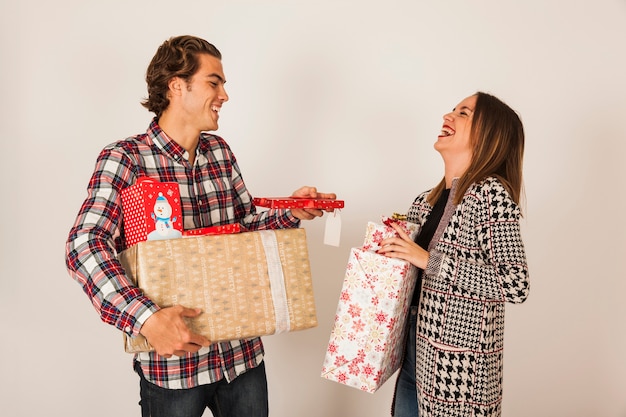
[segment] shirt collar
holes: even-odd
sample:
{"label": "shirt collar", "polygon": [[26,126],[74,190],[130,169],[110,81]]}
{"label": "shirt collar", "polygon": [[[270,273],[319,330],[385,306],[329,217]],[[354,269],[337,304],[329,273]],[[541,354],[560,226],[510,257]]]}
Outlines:
{"label": "shirt collar", "polygon": [[151,140],[162,152],[179,162],[185,158],[186,150],[176,142],[167,136],[158,124],[156,116],[151,122],[146,133]]}

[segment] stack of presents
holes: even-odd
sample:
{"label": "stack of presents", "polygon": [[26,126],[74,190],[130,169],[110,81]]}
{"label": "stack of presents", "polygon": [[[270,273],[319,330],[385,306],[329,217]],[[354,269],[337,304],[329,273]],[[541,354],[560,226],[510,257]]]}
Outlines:
{"label": "stack of presents", "polygon": [[[176,304],[202,309],[202,314],[188,321],[190,329],[215,342],[261,336],[306,329],[318,326],[305,231],[301,228],[257,231],[247,231],[239,224],[224,224],[192,230],[184,230],[178,185],[142,178],[122,192],[124,231],[128,248],[118,256],[128,276],[150,298],[162,308]],[[384,217],[381,223],[368,223],[363,246],[351,249],[335,318],[322,368],[322,377],[368,392],[375,392],[400,366],[409,299],[416,279],[416,269],[406,261],[386,257],[376,253],[382,239],[397,235],[389,221],[396,221],[413,238],[417,232],[417,225]],[[341,209],[344,205],[342,200],[279,198],[254,198],[254,204],[260,207]],[[153,349],[143,336],[131,337],[124,335],[125,351],[134,353]]]}
{"label": "stack of presents", "polygon": [[376,253],[383,239],[398,236],[390,222],[396,222],[413,240],[418,232],[417,225],[393,218],[383,217],[381,223],[368,222],[363,246],[351,249],[336,314],[321,373],[322,377],[371,393],[379,389],[401,365],[407,317],[413,290],[417,276],[417,269],[406,261],[388,257]]}
{"label": "stack of presents", "polygon": [[[192,230],[183,230],[179,188],[177,183],[158,182],[148,178],[140,178],[135,184],[123,190],[121,196],[124,221],[124,232],[128,248],[117,256],[128,276],[150,298],[159,306],[166,307],[177,304],[202,309],[202,315],[188,321],[190,329],[214,342],[239,339],[317,327],[317,321],[305,231],[301,228],[257,231],[247,231],[239,224],[218,225]],[[143,336],[128,337],[124,334],[125,350],[130,353],[154,350]],[[277,204],[283,208],[290,208],[290,201],[295,199],[263,199],[262,204]],[[343,207],[343,201],[319,201],[326,207]],[[292,204],[314,206],[315,201],[298,199]]]}

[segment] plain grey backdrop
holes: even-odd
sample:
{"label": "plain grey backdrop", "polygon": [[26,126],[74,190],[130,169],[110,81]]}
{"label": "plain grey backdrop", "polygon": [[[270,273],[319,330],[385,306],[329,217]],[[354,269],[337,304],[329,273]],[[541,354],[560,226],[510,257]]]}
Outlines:
{"label": "plain grey backdrop", "polygon": [[70,279],[64,265],[64,242],[81,203],[98,151],[108,143],[145,130],[152,116],[138,104],[146,96],[144,72],[157,47],[171,35],[190,34],[206,38],[222,51],[230,101],[222,108],[219,132],[235,151],[250,192],[256,196],[287,195],[302,185],[314,185],[345,200],[340,247],[323,245],[324,218],[306,224],[319,321],[317,329],[265,337],[272,417],[389,416],[393,381],[371,395],[319,377],[350,247],[361,245],[367,221],[407,209],[418,193],[434,185],[444,173],[440,156],[432,149],[446,112],[477,89],[497,95],[520,113],[526,128],[524,234],[531,274],[531,292],[526,304],[508,306],[505,337],[504,412],[505,417],[626,417],[625,189],[626,111],[626,1],[622,0],[494,0],[388,1],[352,0],[176,1],[2,0],[0,8],[1,208],[0,371],[0,413],[4,416],[139,416],[138,384],[119,332],[101,322],[79,285]]}

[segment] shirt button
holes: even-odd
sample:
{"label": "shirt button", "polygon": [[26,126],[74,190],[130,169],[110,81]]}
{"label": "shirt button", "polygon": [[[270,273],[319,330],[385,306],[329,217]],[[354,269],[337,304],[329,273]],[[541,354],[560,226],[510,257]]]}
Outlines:
{"label": "shirt button", "polygon": [[132,328],[130,326],[126,326],[124,330],[126,331],[124,332],[131,333]]}

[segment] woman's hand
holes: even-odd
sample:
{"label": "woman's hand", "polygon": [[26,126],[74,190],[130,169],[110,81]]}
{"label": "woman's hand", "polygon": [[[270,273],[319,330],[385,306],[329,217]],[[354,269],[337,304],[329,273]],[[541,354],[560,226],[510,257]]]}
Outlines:
{"label": "woman's hand", "polygon": [[402,259],[409,262],[418,268],[425,269],[428,263],[429,257],[429,252],[425,250],[418,245],[404,232],[400,226],[392,222],[391,225],[397,232],[399,236],[385,239],[381,242],[381,248],[376,252],[389,257]]}

